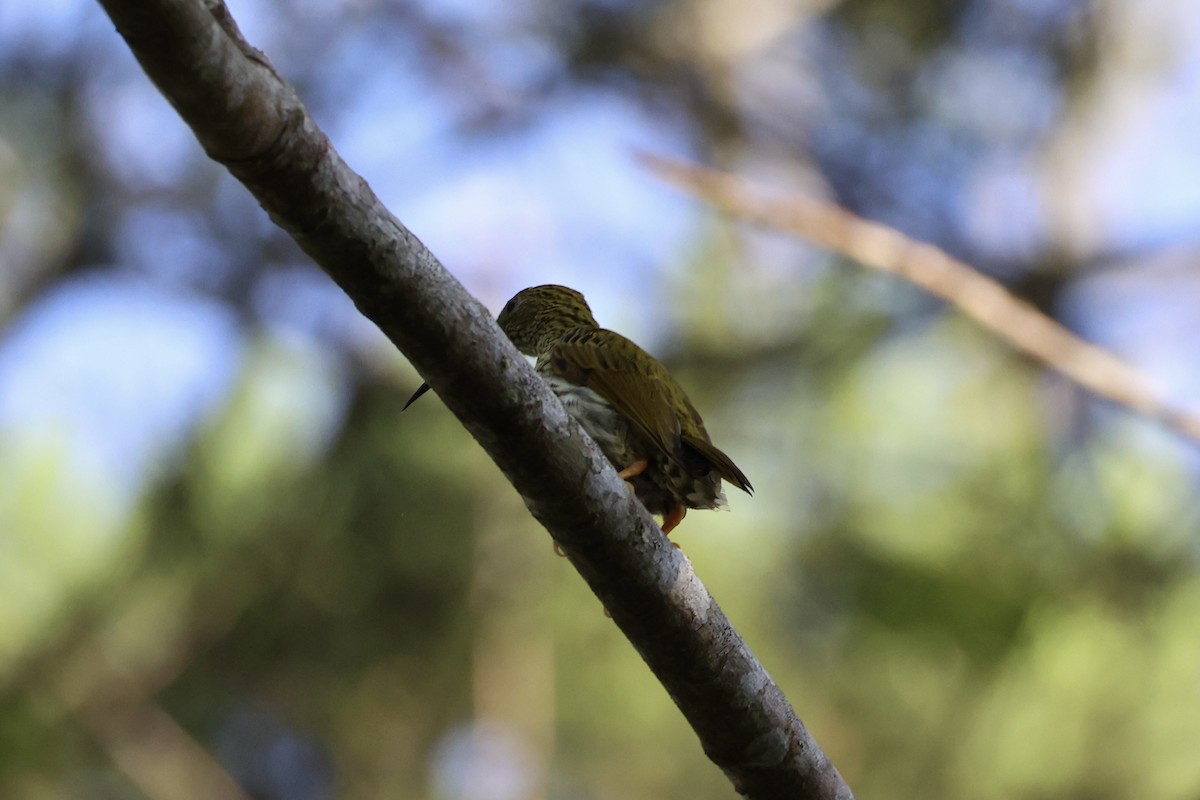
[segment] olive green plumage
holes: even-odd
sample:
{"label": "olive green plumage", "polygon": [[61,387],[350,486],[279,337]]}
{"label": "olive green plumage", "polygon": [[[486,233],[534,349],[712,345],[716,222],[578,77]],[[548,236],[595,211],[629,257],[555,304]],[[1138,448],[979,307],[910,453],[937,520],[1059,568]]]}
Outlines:
{"label": "olive green plumage", "polygon": [[726,504],[720,481],[724,480],[749,493],[752,485],[734,462],[711,442],[700,415],[677,382],[659,361],[626,337],[598,326],[581,293],[563,286],[545,285],[525,289],[512,298],[500,314],[497,322],[520,351],[537,359],[535,368],[614,465],[628,480],[649,512],[665,515],[664,530],[674,528],[688,508],[720,508]]}

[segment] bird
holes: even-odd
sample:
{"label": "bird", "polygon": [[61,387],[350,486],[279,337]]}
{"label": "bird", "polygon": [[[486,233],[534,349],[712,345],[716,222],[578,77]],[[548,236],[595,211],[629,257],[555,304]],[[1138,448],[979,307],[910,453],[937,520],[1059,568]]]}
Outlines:
{"label": "bird", "polygon": [[[669,535],[691,509],[714,509],[727,507],[722,480],[752,495],[752,484],[729,456],[712,444],[701,417],[681,386],[661,362],[628,338],[598,325],[582,293],[564,286],[549,284],[525,288],[510,299],[498,316],[498,325],[522,354],[536,358],[535,369],[618,472],[650,513],[663,517],[662,530]],[[409,400],[405,409],[430,388],[424,383]]]}

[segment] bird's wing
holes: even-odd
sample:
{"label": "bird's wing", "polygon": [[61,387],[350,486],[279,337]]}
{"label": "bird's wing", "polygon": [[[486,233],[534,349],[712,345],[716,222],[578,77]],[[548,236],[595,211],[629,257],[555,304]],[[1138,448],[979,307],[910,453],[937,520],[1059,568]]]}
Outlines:
{"label": "bird's wing", "polygon": [[[654,445],[686,469],[695,470],[696,464],[684,448],[698,456],[707,465],[697,472],[715,471],[723,478],[746,492],[753,492],[749,480],[727,455],[709,441],[700,416],[682,389],[661,363],[623,336],[605,329],[579,328],[569,332],[542,357],[546,365],[553,373],[574,384],[590,388],[608,402]],[[687,416],[686,424],[681,424],[681,415]]]}
{"label": "bird's wing", "polygon": [[683,444],[696,452],[724,479],[746,492],[752,494],[753,488],[746,476],[726,454],[705,438],[695,436],[684,433],[682,437]]}
{"label": "bird's wing", "polygon": [[680,450],[680,423],[671,403],[671,392],[663,380],[672,380],[661,365],[628,339],[608,330],[580,328],[569,332],[542,357],[547,369],[571,383],[593,389],[651,442],[672,457],[678,458]]}

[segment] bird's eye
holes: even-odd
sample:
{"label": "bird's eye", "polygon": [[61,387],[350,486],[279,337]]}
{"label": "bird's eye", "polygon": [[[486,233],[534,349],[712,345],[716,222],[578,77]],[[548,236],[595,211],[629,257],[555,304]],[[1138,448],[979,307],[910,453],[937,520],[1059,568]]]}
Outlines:
{"label": "bird's eye", "polygon": [[512,298],[514,299],[510,299],[501,312],[499,316],[506,316],[511,314],[514,310],[518,302],[516,298]]}

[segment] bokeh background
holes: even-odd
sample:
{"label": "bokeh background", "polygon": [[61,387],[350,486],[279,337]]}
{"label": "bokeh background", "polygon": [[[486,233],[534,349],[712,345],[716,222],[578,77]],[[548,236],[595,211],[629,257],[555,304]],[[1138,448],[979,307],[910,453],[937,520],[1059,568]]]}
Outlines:
{"label": "bokeh background", "polygon": [[[660,184],[630,156],[638,149],[705,162],[841,204],[965,259],[1077,332],[1143,368],[1182,405],[1200,406],[1200,8],[1185,0],[229,0],[238,24],[296,87],[343,155],[463,283],[494,310],[523,286],[554,281],[584,290],[601,322],[638,340],[672,367],[758,493],[731,496],[732,513],[692,513],[675,538],[861,798],[1200,798],[1200,587],[1196,445],[1078,391],[917,290],[810,246],[718,217]],[[91,0],[0,1],[0,797],[12,798],[181,798],[217,796],[212,777],[233,776],[247,797],[284,800],[391,797],[480,800],[734,797],[662,690],[482,452],[433,395],[399,414],[420,377],[221,169],[208,161]]]}

